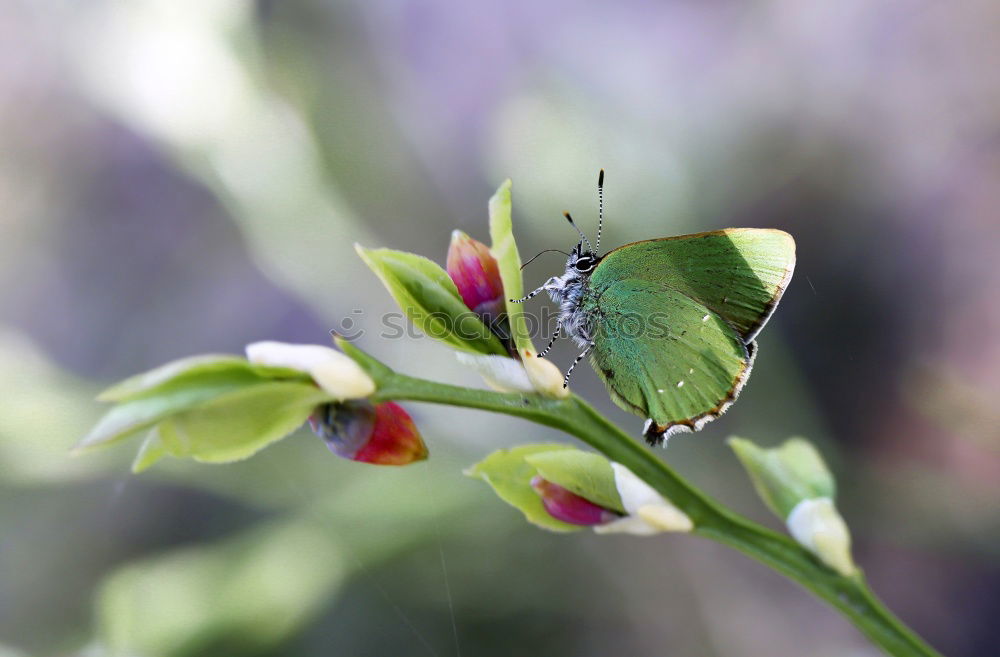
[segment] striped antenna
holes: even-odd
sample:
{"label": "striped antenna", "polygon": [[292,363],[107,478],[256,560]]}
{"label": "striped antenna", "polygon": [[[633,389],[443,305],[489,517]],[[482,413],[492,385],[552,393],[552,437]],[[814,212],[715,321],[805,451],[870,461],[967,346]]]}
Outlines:
{"label": "striped antenna", "polygon": [[568,221],[578,233],[581,236],[582,240],[586,242],[590,251],[593,252],[593,248],[589,240],[585,234],[579,228],[575,223],[572,218],[569,212],[567,211],[563,213],[565,217]]}
{"label": "striped antenna", "polygon": [[604,172],[603,167],[599,173],[598,183],[599,205],[599,224],[596,242],[597,242],[597,249],[594,253],[599,256],[599,250],[601,238],[603,219],[604,196],[603,192]]}

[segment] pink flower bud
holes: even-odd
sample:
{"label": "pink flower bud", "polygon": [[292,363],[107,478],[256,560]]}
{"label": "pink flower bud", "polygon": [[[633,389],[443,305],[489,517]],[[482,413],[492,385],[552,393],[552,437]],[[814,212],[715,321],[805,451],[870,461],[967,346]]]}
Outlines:
{"label": "pink flower bud", "polygon": [[312,430],[323,439],[331,451],[347,459],[380,465],[404,465],[427,458],[428,450],[408,413],[400,406],[392,402],[384,402],[376,405],[364,400],[352,400],[343,402],[334,402],[318,407],[309,420]]}
{"label": "pink flower bud", "polygon": [[505,308],[505,303],[502,283],[497,262],[490,253],[486,245],[470,237],[462,231],[454,230],[452,236],[447,257],[447,272],[455,284],[466,306],[485,320],[488,325],[499,319]]}
{"label": "pink flower bud", "polygon": [[539,494],[547,511],[552,517],[567,523],[586,526],[602,525],[619,519],[621,515],[613,511],[597,505],[582,497],[571,492],[565,488],[544,479],[537,475],[531,481],[532,488]]}

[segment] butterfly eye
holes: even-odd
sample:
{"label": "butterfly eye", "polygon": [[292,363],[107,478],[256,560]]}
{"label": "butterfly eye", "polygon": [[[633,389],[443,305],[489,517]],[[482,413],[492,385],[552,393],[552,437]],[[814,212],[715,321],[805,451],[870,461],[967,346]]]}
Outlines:
{"label": "butterfly eye", "polygon": [[579,272],[584,273],[591,270],[593,267],[594,263],[592,258],[588,256],[585,256],[578,259],[574,265],[575,269]]}

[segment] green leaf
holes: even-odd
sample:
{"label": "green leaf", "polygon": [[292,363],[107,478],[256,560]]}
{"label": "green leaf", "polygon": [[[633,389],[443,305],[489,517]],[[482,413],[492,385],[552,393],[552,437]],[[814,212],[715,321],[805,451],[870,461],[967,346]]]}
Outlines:
{"label": "green leaf", "polygon": [[544,478],[595,504],[624,514],[626,512],[617,489],[614,472],[608,460],[600,455],[575,449],[547,451],[526,456],[525,460]]}
{"label": "green leaf", "polygon": [[131,466],[131,470],[133,474],[138,474],[146,470],[169,453],[160,436],[159,426],[154,426],[145,439]]}
{"label": "green leaf", "polygon": [[569,447],[556,445],[529,445],[509,449],[497,450],[464,472],[468,476],[481,479],[490,485],[502,500],[520,510],[528,521],[542,528],[559,532],[577,531],[583,528],[555,519],[546,510],[538,494],[530,485],[531,479],[539,472],[528,462],[527,457],[550,452],[558,452],[573,449]]}
{"label": "green leaf", "polygon": [[93,428],[74,448],[78,451],[114,443],[136,433],[149,428],[168,416],[193,408],[212,398],[243,388],[259,385],[262,380],[255,375],[248,373],[238,374],[228,373],[213,373],[169,385],[161,385],[152,393],[122,402],[109,409]]}
{"label": "green leaf", "polygon": [[183,387],[193,382],[200,384],[210,381],[224,383],[230,380],[239,382],[255,379],[285,379],[309,381],[309,374],[295,369],[250,364],[244,357],[230,355],[205,354],[179,359],[124,380],[105,390],[96,398],[100,401],[124,401],[157,393],[165,386]]}
{"label": "green leaf", "polygon": [[507,355],[504,346],[476,314],[466,307],[454,283],[442,268],[428,259],[414,254],[388,249],[366,249],[356,244],[356,252],[380,279],[407,316],[424,334],[441,341],[454,348],[474,353]]}
{"label": "green leaf", "polygon": [[245,459],[271,443],[283,438],[304,423],[315,407],[333,400],[328,394],[313,385],[290,382],[264,382],[235,390],[213,398],[198,406],[165,419],[158,427],[159,439],[168,453],[178,457],[190,457],[200,462],[225,463]]}
{"label": "green leaf", "polygon": [[311,380],[308,374],[289,368],[255,365],[238,356],[208,354],[180,359],[127,379],[106,390],[97,397],[102,401],[119,401],[76,446],[77,450],[113,443],[152,426],[164,418],[196,406],[212,398],[237,389],[272,380],[307,382]]}
{"label": "green leaf", "polygon": [[747,471],[757,492],[768,507],[784,521],[798,503],[805,499],[828,498],[833,499],[835,492],[835,481],[821,456],[812,444],[803,438],[791,438],[777,448],[762,448],[747,439],[731,437],[728,442]]}
{"label": "green leaf", "polygon": [[290,636],[313,617],[332,596],[348,572],[340,549],[326,530],[300,518],[279,523],[268,523],[215,544],[181,548],[119,568],[102,584],[97,601],[97,616],[101,641],[112,655],[155,655],[159,657],[180,657],[198,654],[226,655],[265,652]]}
{"label": "green leaf", "polygon": [[521,271],[521,261],[512,230],[511,197],[511,182],[508,178],[497,190],[488,203],[491,242],[491,253],[497,262],[504,289],[506,310],[513,338],[519,354],[524,355],[525,351],[536,353],[527,328],[523,314],[523,304],[512,303],[510,299],[519,299],[525,296]]}

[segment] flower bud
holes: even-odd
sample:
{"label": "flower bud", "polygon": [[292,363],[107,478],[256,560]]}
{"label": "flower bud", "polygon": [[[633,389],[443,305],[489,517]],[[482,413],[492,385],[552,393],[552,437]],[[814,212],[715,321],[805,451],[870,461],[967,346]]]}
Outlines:
{"label": "flower bud", "polygon": [[497,355],[485,355],[457,352],[456,357],[461,364],[476,371],[491,388],[500,392],[515,392],[538,393],[551,398],[564,398],[569,396],[569,390],[564,387],[563,375],[551,361],[538,357],[529,350],[525,350],[522,361]]}
{"label": "flower bud", "polygon": [[539,495],[546,510],[550,515],[558,520],[575,525],[589,526],[602,525],[618,519],[622,516],[611,510],[600,506],[556,484],[546,480],[537,474],[531,481],[531,486]]}
{"label": "flower bud", "polygon": [[814,554],[825,564],[840,574],[849,575],[856,571],[850,552],[851,541],[848,527],[834,505],[835,481],[820,454],[812,444],[801,438],[792,438],[776,448],[762,448],[745,439],[733,437],[728,441],[750,476],[754,486],[765,503],[778,517],[784,520],[792,537],[801,545]]}
{"label": "flower bud", "polygon": [[843,575],[851,575],[857,570],[851,556],[851,541],[848,528],[830,498],[804,499],[794,507],[788,516],[786,522],[790,533],[797,542],[820,558],[826,565]]}
{"label": "flower bud", "polygon": [[254,364],[292,368],[308,373],[319,386],[337,400],[365,398],[374,393],[376,389],[375,383],[367,373],[350,357],[334,349],[321,345],[293,344],[274,341],[263,341],[250,344],[246,346],[247,359]]}
{"label": "flower bud", "polygon": [[614,522],[595,528],[597,533],[629,533],[639,535],[650,535],[668,531],[689,532],[693,529],[693,523],[688,516],[623,465],[615,462],[610,462],[615,478],[615,484],[623,506],[628,515]]}
{"label": "flower bud", "polygon": [[505,310],[505,302],[502,283],[497,262],[490,253],[486,245],[470,237],[462,231],[454,230],[447,255],[447,272],[457,288],[466,306],[478,315],[496,332]]}
{"label": "flower bud", "polygon": [[570,394],[565,382],[565,377],[555,364],[544,358],[540,358],[534,353],[526,349],[522,355],[522,361],[528,377],[534,389],[541,394],[551,398],[566,398]]}
{"label": "flower bud", "polygon": [[746,439],[731,436],[728,442],[747,471],[756,490],[764,502],[779,518],[786,519],[793,508],[804,499],[833,498],[835,494],[835,481],[820,454],[812,444],[801,438],[792,438],[775,448],[763,448]]}
{"label": "flower bud", "polygon": [[385,402],[374,405],[364,399],[325,404],[317,408],[309,419],[313,431],[326,442],[329,449],[339,456],[352,460],[381,465],[404,465],[427,458],[428,451],[412,420],[403,408],[393,402]]}
{"label": "flower bud", "polygon": [[491,388],[500,392],[525,392],[530,393],[536,391],[522,362],[504,356],[473,354],[462,352],[456,352],[456,357],[459,363],[476,371]]}

